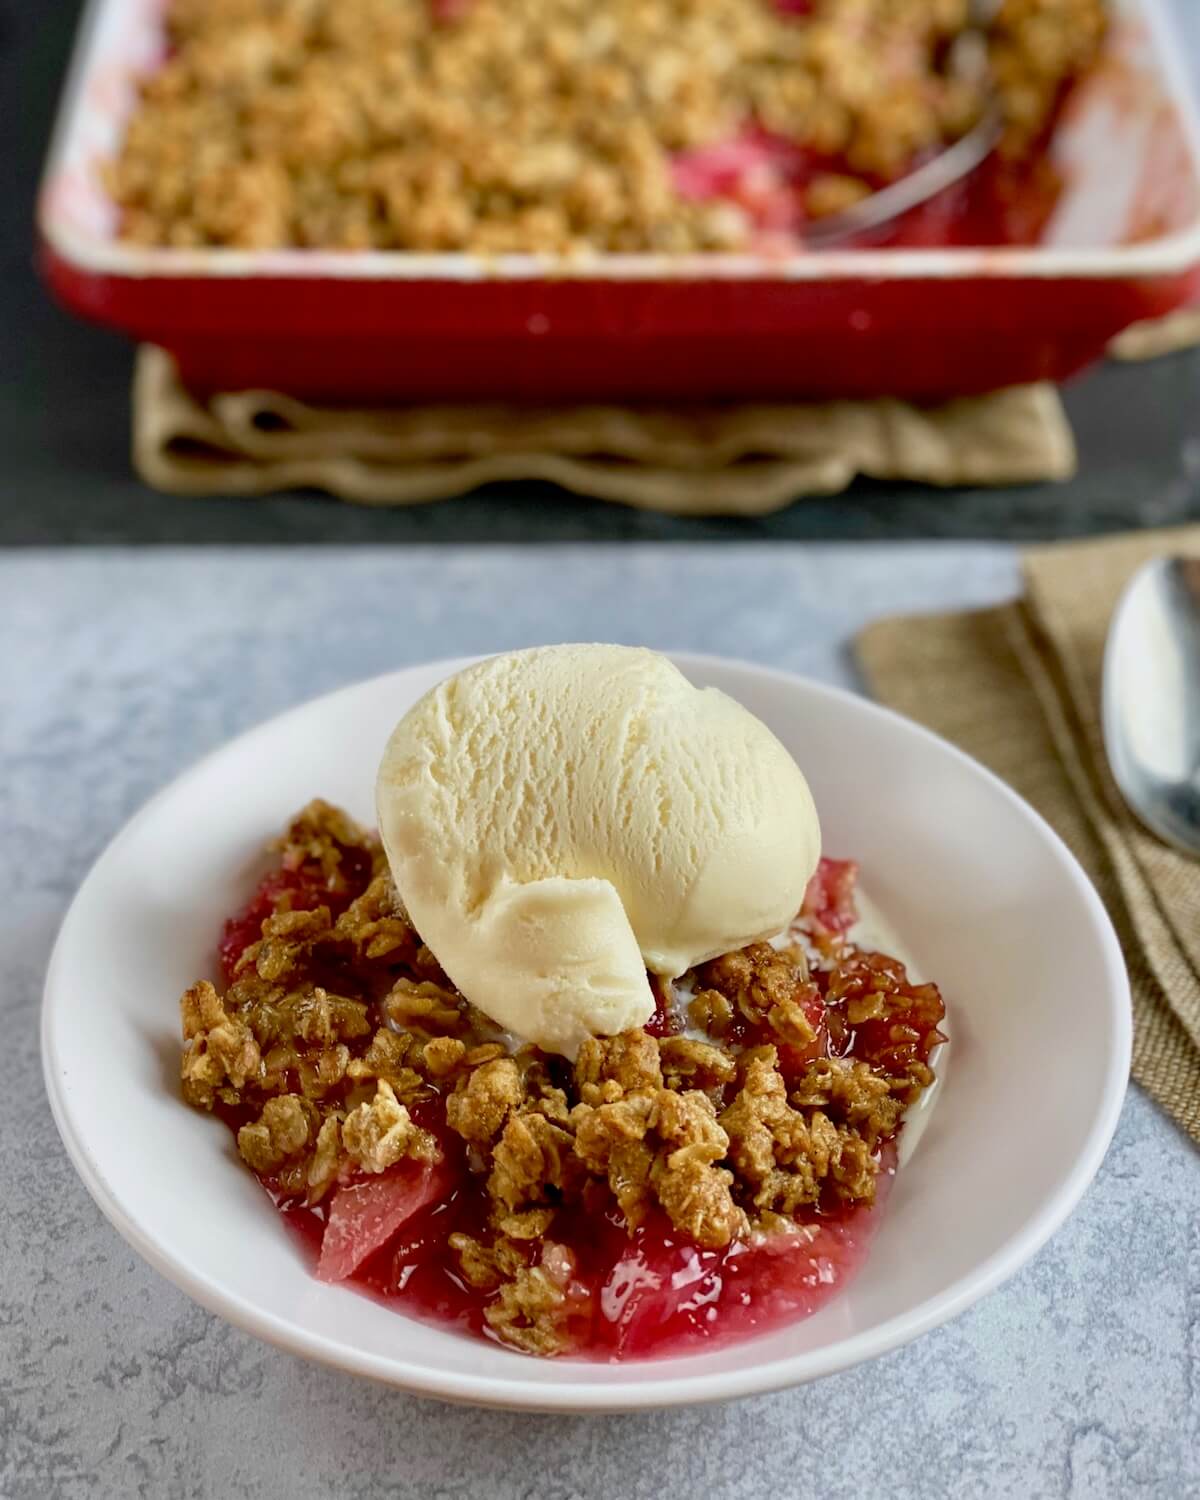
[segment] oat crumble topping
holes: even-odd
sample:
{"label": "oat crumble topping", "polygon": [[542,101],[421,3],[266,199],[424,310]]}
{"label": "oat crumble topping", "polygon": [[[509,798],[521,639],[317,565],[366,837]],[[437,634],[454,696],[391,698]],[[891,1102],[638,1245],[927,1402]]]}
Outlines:
{"label": "oat crumble topping", "polygon": [[[798,926],[794,948],[755,944],[700,966],[688,1018],[708,1029],[711,1040],[637,1030],[584,1042],[574,1065],[526,1046],[513,1054],[440,971],[395,902],[378,839],[319,800],[299,814],[278,844],[284,883],[270,885],[242,932],[254,941],[226,946],[226,990],[200,980],[181,998],[183,1097],[196,1108],[217,1111],[236,1128],[238,1148],[247,1165],[275,1191],[311,1206],[325,1202],[336,1186],[386,1174],[406,1161],[428,1163],[454,1148],[486,1192],[487,1224],[478,1234],[452,1233],[448,1243],[463,1281],[489,1295],[484,1317],[496,1338],[528,1352],[547,1355],[568,1350],[586,1290],[577,1283],[573,1251],[554,1237],[562,1211],[603,1201],[620,1213],[630,1234],[657,1212],[694,1245],[710,1249],[789,1226],[801,1211],[829,1212],[873,1201],[882,1148],[933,1076],[927,1060],[944,1010],[935,987],[909,985],[899,961],[840,942],[817,945]],[[869,1045],[869,1059],[844,1055],[841,1027],[854,1026]],[[824,1014],[816,978],[838,1005]]]}
{"label": "oat crumble topping", "polygon": [[[172,0],[167,13],[168,56],[140,85],[140,100],[105,179],[121,213],[121,237],[138,244],[174,246],[397,248],[415,251],[701,251],[745,248],[752,240],[763,186],[753,172],[736,193],[696,186],[721,163],[703,154],[757,136],[807,153],[797,208],[810,219],[838,212],[971,127],[984,105],[981,90],[946,70],[947,45],[967,24],[968,0],[330,0]],[[1027,152],[1042,132],[1065,82],[1091,65],[1104,30],[1104,0],[1002,0],[989,46],[1011,156]]]}

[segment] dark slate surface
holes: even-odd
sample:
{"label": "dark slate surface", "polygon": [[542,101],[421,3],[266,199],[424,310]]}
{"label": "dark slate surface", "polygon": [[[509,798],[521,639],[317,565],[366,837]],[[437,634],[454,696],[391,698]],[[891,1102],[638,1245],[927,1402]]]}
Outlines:
{"label": "dark slate surface", "polygon": [[16,147],[0,154],[14,180],[0,200],[3,267],[0,290],[0,452],[3,462],[0,544],[426,542],[619,539],[708,540],[954,537],[1048,538],[1200,517],[1200,354],[1179,356],[1144,367],[1104,367],[1075,384],[1067,398],[1081,448],[1081,471],[1069,485],[937,492],[917,487],[860,483],[845,497],[799,503],[783,514],[763,520],[683,520],[641,514],[576,499],[545,485],[501,485],[433,508],[383,512],[357,510],[311,494],[260,501],[172,499],[153,494],[132,475],[128,457],[129,348],[121,340],[75,322],[49,303],[34,273],[31,222],[33,195],[79,0],[0,0],[0,99],[17,102],[11,115]]}

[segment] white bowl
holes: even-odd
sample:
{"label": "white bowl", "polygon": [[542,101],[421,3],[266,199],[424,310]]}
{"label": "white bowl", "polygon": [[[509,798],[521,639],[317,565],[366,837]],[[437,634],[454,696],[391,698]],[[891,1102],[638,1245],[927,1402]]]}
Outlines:
{"label": "white bowl", "polygon": [[264,843],[304,802],[319,794],[370,820],[375,766],[393,722],[419,695],[463,662],[433,663],[362,683],[289,711],[211,755],[150,801],[99,858],[66,916],[48,972],[43,1013],[43,1060],[50,1103],[71,1158],[94,1199],[123,1236],[156,1268],[211,1311],[283,1348],[426,1395],[494,1406],[603,1412],[730,1398],[795,1384],[883,1353],[953,1317],[1016,1271],[1066,1218],[1095,1172],[1115,1126],[1128,1072],[1130,999],[1120,948],[1096,894],[1065,846],[1032,810],[982,767],[919,727],[849,694],[755,666],[684,654],[674,659],[695,683],[721,687],[768,723],[795,755],[812,783],[828,853],[858,858],[866,887],[947,1000],[952,1058],[928,1126],[889,1199],[866,1266],[846,1290],[809,1321],[708,1354],[629,1364],[539,1360],[410,1319],[351,1290],[314,1281],[220,1123],[182,1105],[178,1090],[178,994],[210,969],[219,922],[251,885]]}

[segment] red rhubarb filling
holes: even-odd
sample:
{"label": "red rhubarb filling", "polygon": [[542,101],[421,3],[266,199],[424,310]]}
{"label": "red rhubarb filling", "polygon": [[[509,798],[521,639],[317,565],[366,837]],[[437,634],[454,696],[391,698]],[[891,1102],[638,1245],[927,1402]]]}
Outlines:
{"label": "red rhubarb filling", "polygon": [[245,908],[226,923],[219,944],[224,993],[201,981],[184,995],[184,1097],[222,1117],[320,1280],[349,1285],[406,1313],[531,1353],[617,1360],[662,1357],[766,1332],[817,1312],[861,1266],[893,1175],[904,1114],[930,1084],[944,1007],[935,985],[912,983],[899,959],[854,945],[856,865],[823,859],[789,937],[724,955],[670,986],[656,980],[659,1010],[646,1029],[586,1044],[575,1064],[526,1049],[514,1055],[452,987],[396,905],[377,842],[334,808],[314,803],[289,828],[276,861]]}

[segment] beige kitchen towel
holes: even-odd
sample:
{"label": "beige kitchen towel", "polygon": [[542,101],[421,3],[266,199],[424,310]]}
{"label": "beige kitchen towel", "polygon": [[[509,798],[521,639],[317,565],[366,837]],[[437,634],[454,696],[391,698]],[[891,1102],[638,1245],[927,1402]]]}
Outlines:
{"label": "beige kitchen towel", "polygon": [[1120,592],[1136,568],[1151,557],[1178,552],[1200,558],[1200,526],[1035,549],[1024,556],[1025,596],[1013,604],[981,612],[891,619],[869,626],[856,644],[869,683],[882,701],[926,724],[984,762],[1034,805],[1062,836],[1092,878],[1114,922],[1130,969],[1134,1008],[1133,1077],[1200,1143],[1200,864],[1165,846],[1138,823],[1120,798],[1103,751],[1100,722],[1100,683],[1106,631]]}
{"label": "beige kitchen towel", "polygon": [[139,353],[134,384],[133,443],[136,470],[155,489],[190,495],[258,495],[306,486],[369,505],[407,505],[448,498],[494,480],[550,480],[580,495],[676,514],[768,514],[803,496],[836,494],[860,475],[944,486],[1006,484],[1062,479],[1075,472],[1075,446],[1057,391],[1044,383],[923,408],[897,400],[656,408],[573,405],[554,408],[434,405],[383,410],[352,410],[315,406],[276,392],[244,391],[198,399],[184,388],[167,353],[146,346]]}
{"label": "beige kitchen towel", "polygon": [[1111,341],[1108,352],[1111,356],[1122,361],[1142,361],[1181,351],[1200,344],[1200,307],[1187,307],[1168,315],[1135,323],[1124,330]]}

